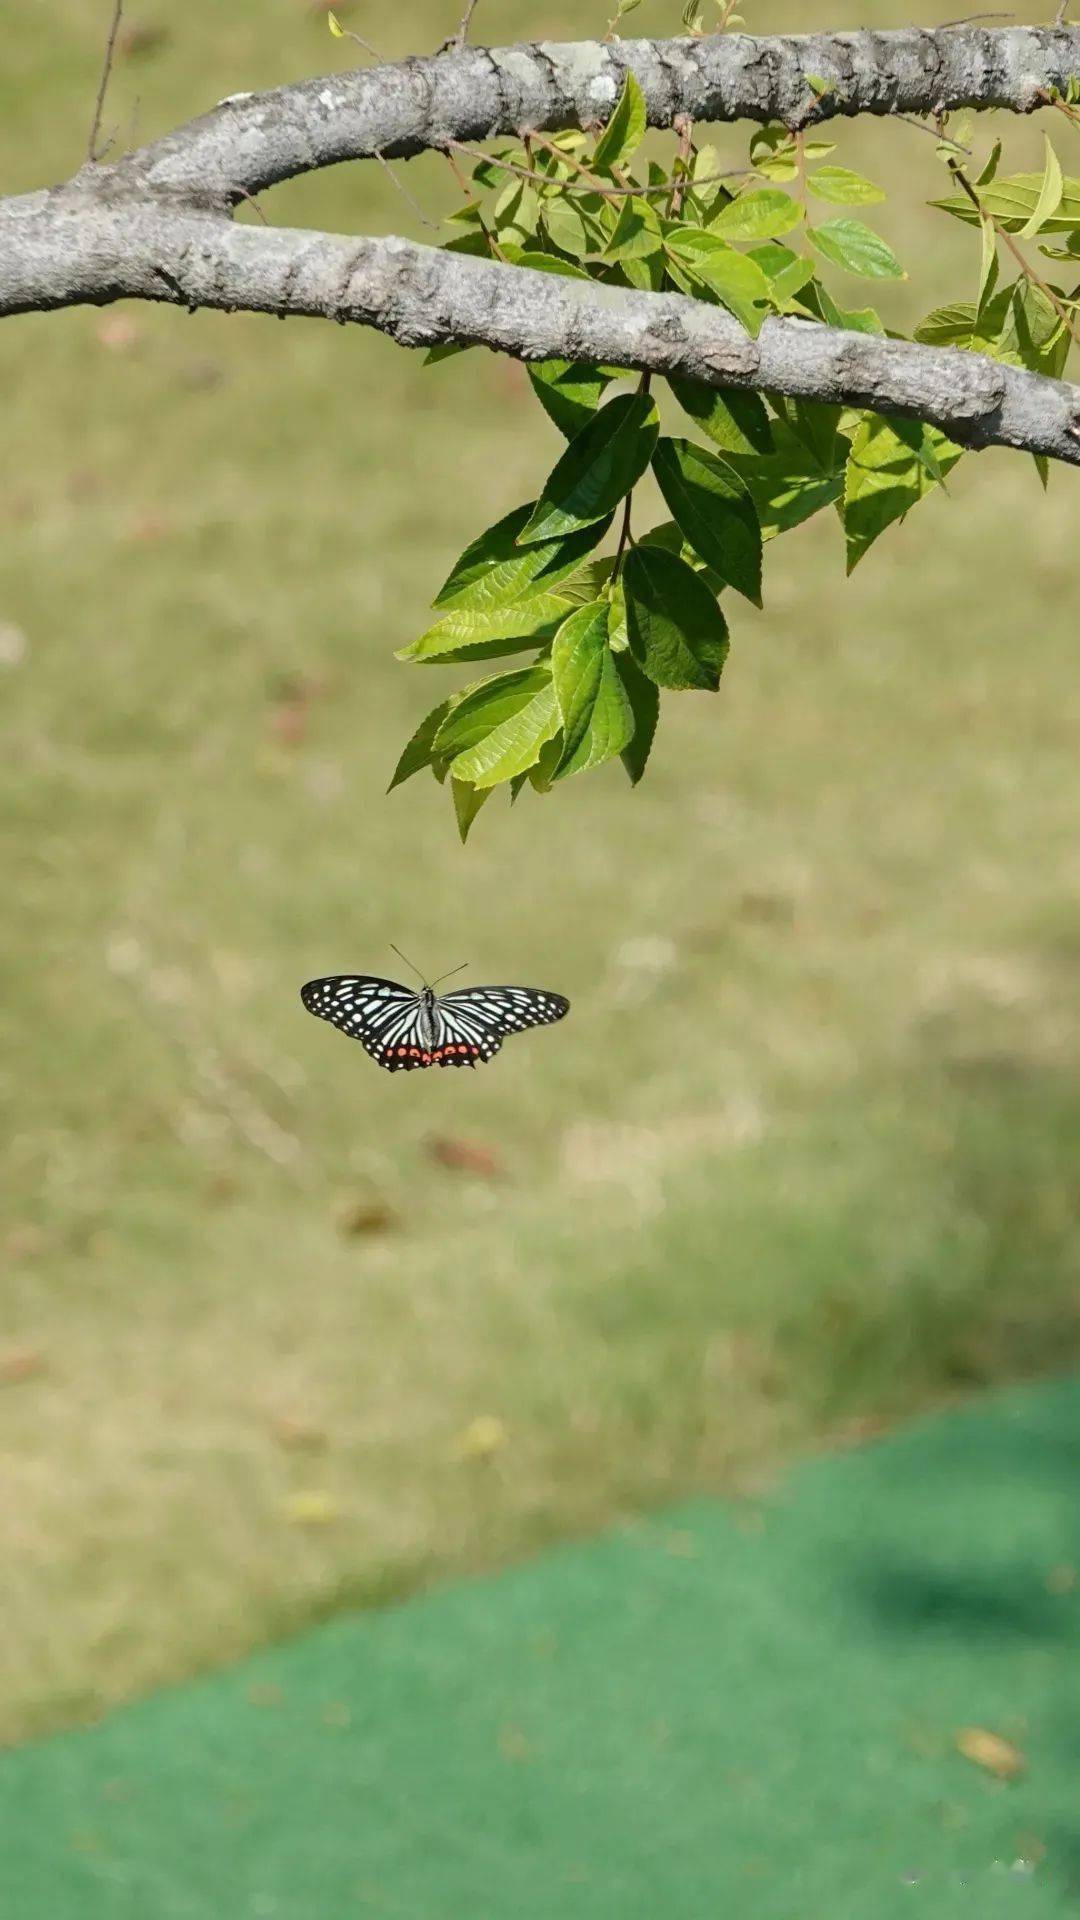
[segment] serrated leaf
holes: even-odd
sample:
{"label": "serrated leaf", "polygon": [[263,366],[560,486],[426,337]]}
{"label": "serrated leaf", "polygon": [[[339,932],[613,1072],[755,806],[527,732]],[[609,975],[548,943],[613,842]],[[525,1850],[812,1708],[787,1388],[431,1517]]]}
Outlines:
{"label": "serrated leaf", "polygon": [[651,462],[658,485],[683,537],[715,575],[761,606],[762,537],[755,507],[745,486],[734,469],[688,440],[661,437]]}
{"label": "serrated leaf", "polygon": [[560,723],[554,688],[548,672],[544,683],[524,705],[497,725],[482,739],[458,755],[451,764],[451,775],[481,788],[489,788],[535,765],[544,744],[558,731]]}
{"label": "serrated leaf", "polygon": [[632,786],[637,784],[643,776],[654,739],[658,720],[660,696],[659,687],[640,670],[629,650],[615,656],[617,670],[630,705],[633,721],[633,733],[620,755]]}
{"label": "serrated leaf", "polygon": [[497,657],[523,651],[554,634],[566,613],[566,603],[554,594],[540,594],[526,602],[509,608],[486,611],[470,608],[457,608],[447,613],[413,643],[397,651],[395,658],[413,662],[447,664],[454,661]]}
{"label": "serrated leaf", "polygon": [[521,247],[504,243],[501,249],[505,262],[528,269],[586,281],[591,278],[586,269],[560,255],[536,249],[535,245],[531,247]]}
{"label": "serrated leaf", "polygon": [[450,696],[433,709],[422,721],[406,745],[398,761],[387,790],[388,793],[420,771],[432,765],[434,759],[433,744],[439,728],[447,717],[454,702],[454,696]]}
{"label": "serrated leaf", "polygon": [[594,162],[595,167],[610,169],[624,165],[640,144],[647,128],[647,109],[644,95],[633,73],[628,70],[618,103],[595,149]]}
{"label": "serrated leaf", "polygon": [[775,242],[749,248],[748,256],[758,264],[767,277],[774,302],[781,305],[794,299],[814,278],[814,266],[811,260]]}
{"label": "serrated leaf", "polygon": [[641,668],[659,687],[716,691],[728,649],[727,626],[713,596],[691,567],[665,550],[638,545],[628,553],[622,575],[631,653]]}
{"label": "serrated leaf", "polygon": [[722,208],[710,221],[709,231],[720,235],[730,241],[766,240],[780,237],[796,228],[803,220],[803,211],[800,205],[787,194],[774,188],[755,190],[741,194]]}
{"label": "serrated leaf", "polygon": [[723,391],[675,376],[668,376],[668,384],[678,403],[706,436],[725,451],[740,453],[763,453],[772,450],[772,436],[768,416],[760,396],[755,392],[730,389]]}
{"label": "serrated leaf", "polygon": [[817,227],[809,226],[807,232],[812,245],[830,261],[852,273],[872,279],[901,279],[907,277],[892,250],[884,239],[858,220],[839,218]]}
{"label": "serrated leaf", "polygon": [[669,256],[682,267],[693,281],[707,288],[740,322],[752,336],[756,337],[766,316],[771,296],[769,281],[756,261],[734,249],[720,236],[710,230],[684,225],[667,234],[666,245]]}
{"label": "serrated leaf", "polygon": [[[980,191],[978,196],[984,213],[992,216],[1010,233],[1018,233],[1032,217],[1045,181],[1045,168],[1043,173],[1026,173],[995,180]],[[1042,233],[1064,233],[1080,227],[1080,177],[1064,177],[1057,210],[1041,223]],[[965,194],[951,198],[930,202],[935,207],[973,226],[982,217]]]}
{"label": "serrated leaf", "polygon": [[1044,223],[1050,220],[1060,206],[1064,189],[1064,180],[1061,166],[1048,136],[1045,140],[1045,157],[1043,177],[1036,202],[1030,217],[1019,230],[1019,237],[1023,239],[1032,238],[1042,230]]}
{"label": "serrated leaf", "polygon": [[[841,308],[822,284],[815,284],[813,295],[825,324],[839,329],[879,336],[885,335],[885,328],[878,314],[871,308],[853,310]],[[811,297],[808,293],[808,303]]]}
{"label": "serrated leaf", "polygon": [[[844,468],[841,461],[823,463],[784,418],[773,423],[774,448],[771,454],[737,459],[737,468],[755,502],[764,541],[795,527],[820,510],[837,502],[843,494]],[[833,440],[846,457],[847,443],[836,438],[834,429]]]}
{"label": "serrated leaf", "polygon": [[558,360],[529,363],[528,374],[534,391],[551,420],[567,439],[573,440],[596,413],[609,379],[601,370],[589,365]]}
{"label": "serrated leaf", "polygon": [[552,648],[552,675],[562,724],[563,744],[556,779],[594,768],[623,750],[633,737],[634,717],[608,642],[608,602],[600,602],[574,612],[559,631]]}
{"label": "serrated leaf", "polygon": [[637,544],[651,548],[659,548],[676,555],[697,572],[713,596],[718,599],[726,589],[728,583],[712,571],[689,543],[674,519],[657,524],[641,537]]}
{"label": "serrated leaf", "polygon": [[856,172],[837,166],[823,166],[811,170],[807,177],[807,187],[817,198],[837,204],[870,204],[883,201],[886,195],[876,184]]}
{"label": "serrated leaf", "polygon": [[915,327],[913,338],[925,345],[965,347],[970,344],[977,322],[977,309],[972,303],[957,302],[935,309]]}
{"label": "serrated leaf", "polygon": [[470,829],[481,808],[490,795],[490,789],[479,789],[453,776],[450,781],[452,798],[460,837],[463,844],[467,841]]}
{"label": "serrated leaf", "polygon": [[997,283],[999,269],[997,247],[997,233],[993,221],[984,217],[981,222],[981,258],[977,307],[980,316],[993,295]]}
{"label": "serrated leaf", "polygon": [[996,176],[1002,152],[1002,142],[999,138],[993,146],[987,160],[975,181],[976,188],[990,184]]}
{"label": "serrated leaf", "polygon": [[432,604],[437,609],[467,608],[486,613],[518,605],[550,591],[577,570],[610,525],[610,518],[594,523],[560,540],[518,546],[517,537],[531,517],[535,503],[531,502],[514,510],[471,542],[458,559]]}
{"label": "serrated leaf", "polygon": [[659,216],[646,200],[633,197],[623,201],[612,233],[604,248],[604,258],[608,260],[624,260],[645,258],[659,252],[663,246]]}
{"label": "serrated leaf", "polygon": [[522,544],[559,537],[606,517],[634,485],[648,466],[660,429],[655,405],[646,393],[616,396],[603,405],[571,443],[549,476],[533,515],[519,537]]}
{"label": "serrated leaf", "polygon": [[844,518],[849,574],[888,525],[904,517],[936,483],[938,478],[961,457],[961,450],[938,433],[915,422],[890,421],[876,415],[865,415],[855,434],[846,468],[844,495]]}
{"label": "serrated leaf", "polygon": [[457,695],[436,731],[433,742],[433,757],[454,761],[456,757],[482,742],[500,725],[513,718],[551,683],[551,665],[546,661],[497,675],[472,684]]}
{"label": "serrated leaf", "polygon": [[577,260],[603,249],[604,242],[603,230],[594,219],[590,219],[580,203],[561,193],[544,201],[543,212],[544,227],[552,243]]}

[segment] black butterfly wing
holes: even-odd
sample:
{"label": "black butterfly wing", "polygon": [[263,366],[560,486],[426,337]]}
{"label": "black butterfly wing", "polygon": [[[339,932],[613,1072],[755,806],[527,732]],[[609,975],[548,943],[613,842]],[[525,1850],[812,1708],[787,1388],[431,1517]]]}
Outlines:
{"label": "black butterfly wing", "polygon": [[433,1064],[432,1050],[423,1044],[421,1024],[422,999],[417,993],[392,981],[373,976],[333,976],[310,981],[301,988],[301,999],[306,1009],[360,1042],[371,1057],[388,1071],[411,1070]]}
{"label": "black butterfly wing", "polygon": [[441,1054],[440,1065],[464,1065],[492,1059],[508,1035],[562,1019],[569,1010],[569,1001],[560,994],[546,990],[501,985],[464,988],[439,997],[436,1002],[438,1021],[437,1046]]}

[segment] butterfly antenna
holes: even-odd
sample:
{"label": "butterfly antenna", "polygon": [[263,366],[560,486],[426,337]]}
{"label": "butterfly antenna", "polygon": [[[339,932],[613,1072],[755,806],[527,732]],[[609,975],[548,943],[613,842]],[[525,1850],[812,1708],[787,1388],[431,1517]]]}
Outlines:
{"label": "butterfly antenna", "polygon": [[463,963],[441,976],[435,981],[431,983],[432,987],[436,986],[446,979],[467,968],[470,963]]}
{"label": "butterfly antenna", "polygon": [[394,943],[389,943],[391,948],[417,976],[425,986],[429,985],[425,977]]}

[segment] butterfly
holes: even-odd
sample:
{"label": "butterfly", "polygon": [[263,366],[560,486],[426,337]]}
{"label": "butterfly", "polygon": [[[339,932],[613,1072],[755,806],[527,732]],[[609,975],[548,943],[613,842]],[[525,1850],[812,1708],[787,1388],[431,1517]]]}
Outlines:
{"label": "butterfly", "polygon": [[361,1042],[370,1056],[390,1073],[436,1066],[473,1067],[494,1057],[507,1035],[562,1019],[569,1010],[569,1000],[554,991],[514,986],[482,986],[456,990],[440,995],[425,981],[420,992],[379,976],[329,976],[307,982],[300,991],[304,1008]]}

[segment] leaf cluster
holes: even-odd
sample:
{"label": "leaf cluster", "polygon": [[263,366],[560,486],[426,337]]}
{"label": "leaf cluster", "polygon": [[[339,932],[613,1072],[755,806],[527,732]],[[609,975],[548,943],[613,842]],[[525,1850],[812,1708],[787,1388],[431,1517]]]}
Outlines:
{"label": "leaf cluster", "polygon": [[[670,378],[664,385],[685,432],[666,432],[651,380],[618,368],[547,360],[529,365],[533,393],[567,444],[533,498],[472,540],[434,600],[435,622],[398,656],[419,664],[451,665],[527,654],[529,661],[471,682],[443,699],[423,720],[398,761],[392,787],[426,768],[450,789],[462,838],[496,786],[547,793],[572,776],[619,758],[632,784],[644,774],[664,692],[718,690],[728,649],[731,595],[761,607],[763,544],[831,507],[843,523],[849,572],[882,533],[946,480],[962,451],[923,423]],[[773,313],[850,331],[884,334],[882,317],[833,288],[834,272],[881,284],[906,277],[891,247],[861,216],[885,195],[871,180],[833,161],[834,144],[769,125],[752,133],[746,166],[729,172],[714,149],[683,136],[670,166],[646,155],[646,104],[631,73],[609,120],[599,131],[525,137],[519,146],[473,156],[468,196],[446,246],[532,270],[651,291],[670,289],[728,310],[752,336]],[[1063,370],[1077,296],[1043,282],[1017,253],[1017,276],[1003,283],[1000,256],[1020,237],[1054,260],[1080,260],[1080,181],[1066,179],[1048,142],[1044,174],[999,178],[1000,143],[974,182],[958,166],[959,141],[945,138],[940,151],[960,191],[934,204],[981,231],[978,298],[935,309],[915,331],[921,341],[975,349],[1045,373]],[[650,473],[670,517],[642,533],[632,525],[633,490]],[[435,348],[431,361],[469,349]]]}

